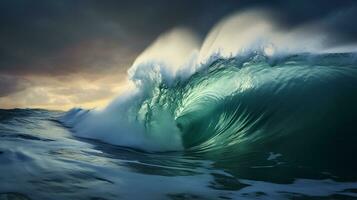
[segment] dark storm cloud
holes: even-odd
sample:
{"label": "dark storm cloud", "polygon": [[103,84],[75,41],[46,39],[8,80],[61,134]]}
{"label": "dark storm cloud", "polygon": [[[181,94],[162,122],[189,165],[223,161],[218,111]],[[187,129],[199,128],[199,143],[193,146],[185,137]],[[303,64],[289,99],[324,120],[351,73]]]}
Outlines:
{"label": "dark storm cloud", "polygon": [[[283,16],[283,23],[288,27],[298,25],[310,21],[328,18],[324,23],[327,30],[335,33],[338,37],[335,42],[341,41],[348,42],[357,40],[356,8],[357,2],[348,0],[343,1],[307,0],[276,0],[270,1],[248,0],[244,1],[232,0],[165,0],[143,1],[134,0],[120,1],[64,0],[60,1],[36,0],[2,0],[0,4],[0,75],[15,76],[61,76],[76,73],[87,74],[110,73],[113,68],[125,69],[129,67],[137,55],[161,33],[177,26],[185,26],[191,28],[203,37],[215,23],[223,17],[233,12],[252,7],[268,7]],[[0,96],[7,95],[25,86],[18,87],[22,79],[14,79],[14,84],[8,84],[8,80],[1,78]]]}

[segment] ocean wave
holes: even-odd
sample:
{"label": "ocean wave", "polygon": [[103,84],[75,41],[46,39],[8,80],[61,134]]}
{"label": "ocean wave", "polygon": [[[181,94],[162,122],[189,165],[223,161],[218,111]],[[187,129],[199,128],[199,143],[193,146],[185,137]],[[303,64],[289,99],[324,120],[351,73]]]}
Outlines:
{"label": "ocean wave", "polygon": [[[200,47],[191,32],[177,29],[162,36],[140,55],[128,72],[128,76],[134,87],[114,99],[106,108],[99,110],[72,109],[60,118],[61,123],[71,127],[73,134],[80,137],[96,139],[107,143],[154,152],[178,151],[200,153],[228,166],[231,161],[243,156],[251,155],[254,162],[254,155],[265,155],[268,152],[273,152],[302,166],[306,163],[310,166],[329,166],[340,173],[352,174],[357,165],[350,153],[356,151],[355,116],[357,109],[357,53],[332,53],[320,43],[309,43],[310,39],[318,41],[300,29],[283,32],[270,20],[266,13],[260,14],[248,12],[224,20],[215,27]],[[255,29],[245,22],[253,21],[260,22]],[[331,166],[331,163],[348,163],[348,167],[340,165]],[[250,35],[249,40],[241,42],[243,35]],[[255,167],[270,166],[272,161],[268,160],[269,166],[264,163]],[[283,38],[272,37],[278,31]],[[236,34],[224,30],[238,30]],[[275,166],[284,161],[276,161]],[[266,152],[260,154],[254,152]]]}

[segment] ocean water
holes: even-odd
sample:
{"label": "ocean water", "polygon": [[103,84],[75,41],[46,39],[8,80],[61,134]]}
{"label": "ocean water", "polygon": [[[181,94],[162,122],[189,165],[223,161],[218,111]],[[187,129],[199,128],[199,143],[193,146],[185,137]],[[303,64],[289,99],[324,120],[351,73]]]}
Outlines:
{"label": "ocean water", "polygon": [[103,110],[87,110],[76,108],[66,112],[32,109],[0,110],[0,199],[192,199],[357,199],[357,133],[356,129],[357,93],[357,59],[354,53],[306,53],[277,57],[269,57],[256,51],[243,56],[221,57],[212,57],[209,62],[192,73],[172,78],[160,67],[151,67],[142,74],[142,70],[132,71],[132,80],[137,84],[137,89],[119,97]]}

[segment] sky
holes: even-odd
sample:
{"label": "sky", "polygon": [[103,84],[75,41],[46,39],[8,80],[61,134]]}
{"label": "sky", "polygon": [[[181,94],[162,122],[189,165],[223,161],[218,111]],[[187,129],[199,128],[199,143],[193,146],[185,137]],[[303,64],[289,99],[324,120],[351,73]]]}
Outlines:
{"label": "sky", "polygon": [[0,5],[0,108],[40,108],[66,110],[75,107],[91,108],[104,106],[128,86],[127,78],[127,71],[141,52],[146,48],[161,34],[177,27],[183,27],[196,33],[201,40],[206,36],[211,28],[224,17],[247,9],[256,8],[268,9],[281,16],[281,25],[288,29],[306,23],[317,21],[323,22],[326,31],[330,32],[334,36],[330,43],[343,45],[357,42],[357,1],[353,0],[273,0],[269,1],[253,0],[157,0],[148,1],[130,0],[125,1],[97,0],[1,0]]}

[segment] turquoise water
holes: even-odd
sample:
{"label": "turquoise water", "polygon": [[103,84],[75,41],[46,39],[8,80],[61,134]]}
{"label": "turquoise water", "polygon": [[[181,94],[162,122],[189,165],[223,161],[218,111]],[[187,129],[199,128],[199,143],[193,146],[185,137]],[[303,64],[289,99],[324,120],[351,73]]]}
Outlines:
{"label": "turquoise water", "polygon": [[0,199],[131,199],[357,199],[357,163],[355,158],[357,137],[355,125],[357,106],[357,61],[354,54],[339,54],[301,54],[271,59],[256,53],[245,57],[219,58],[213,60],[188,77],[178,77],[170,81],[159,71],[148,71],[150,79],[138,79],[139,89],[120,97],[102,111],[74,109],[67,112],[27,109],[0,110]]}

